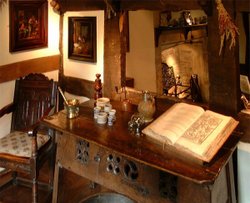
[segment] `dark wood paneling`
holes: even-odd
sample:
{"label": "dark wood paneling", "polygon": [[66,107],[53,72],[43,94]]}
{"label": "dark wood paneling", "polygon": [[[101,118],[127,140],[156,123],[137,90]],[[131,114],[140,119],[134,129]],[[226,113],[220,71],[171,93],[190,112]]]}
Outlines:
{"label": "dark wood paneling", "polygon": [[[216,111],[226,114],[236,114],[239,109],[240,100],[239,75],[239,55],[238,38],[235,46],[230,51],[229,47],[230,41],[226,41],[223,48],[221,55],[219,57],[220,41],[220,37],[218,27],[218,20],[217,15],[213,15],[208,17],[208,60],[209,83],[210,81],[209,94],[210,95],[209,102],[210,108]],[[232,17],[234,12],[233,6],[234,4],[233,0],[229,0],[224,2],[224,6]],[[217,13],[215,6],[213,12],[213,14]]]}
{"label": "dark wood paneling", "polygon": [[238,115],[237,119],[239,120],[239,127],[238,127],[243,133],[243,137],[241,139],[242,142],[250,143],[250,124],[249,126],[250,120],[250,114],[245,114],[247,113],[240,112]]}
{"label": "dark wood paneling", "polygon": [[238,0],[235,2],[236,10],[241,12],[243,11],[246,12],[250,12],[250,1],[248,0]]}
{"label": "dark wood paneling", "polygon": [[71,77],[67,76],[63,76],[60,81],[60,85],[64,91],[66,91],[72,94],[74,94],[80,96],[84,96],[90,98],[94,98],[95,93],[94,84],[94,80],[92,81],[87,80],[79,78]]}
{"label": "dark wood paneling", "polygon": [[107,97],[111,97],[111,95],[115,94],[115,86],[121,87],[122,73],[122,65],[121,67],[122,59],[122,55],[121,51],[122,47],[120,34],[119,29],[119,15],[117,15],[117,16],[111,19],[105,21],[104,36],[104,78],[105,84],[103,87],[103,92],[106,98]]}
{"label": "dark wood paneling", "polygon": [[[60,75],[59,81],[59,85],[62,89],[62,90],[74,95],[87,97],[91,99],[94,98],[95,93],[94,84],[95,84],[94,81],[91,81],[79,78],[62,75]],[[64,102],[61,96],[59,98],[59,109],[63,109],[63,102]]]}
{"label": "dark wood paneling", "polygon": [[29,74],[30,73],[42,73],[51,71],[56,70],[58,70],[60,65],[60,55],[52,55],[54,56],[50,56],[33,59],[18,62],[10,64],[0,66],[0,83],[9,81],[14,80],[20,77],[22,77]]}

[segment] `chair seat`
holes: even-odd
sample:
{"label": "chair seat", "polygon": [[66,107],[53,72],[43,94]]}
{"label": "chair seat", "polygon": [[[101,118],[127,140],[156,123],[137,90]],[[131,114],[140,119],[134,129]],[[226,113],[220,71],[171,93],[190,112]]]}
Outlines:
{"label": "chair seat", "polygon": [[[13,155],[23,157],[31,157],[31,151],[32,141],[32,137],[28,136],[26,132],[16,131],[14,131],[0,139],[0,153],[10,154]],[[37,136],[37,145],[38,149],[42,147],[44,145],[50,140],[50,136],[38,133]]]}

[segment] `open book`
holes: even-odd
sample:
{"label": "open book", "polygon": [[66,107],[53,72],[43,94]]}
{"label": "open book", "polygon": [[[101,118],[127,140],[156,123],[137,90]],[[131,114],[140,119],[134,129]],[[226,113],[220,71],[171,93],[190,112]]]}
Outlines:
{"label": "open book", "polygon": [[154,121],[141,131],[146,135],[161,142],[167,151],[168,146],[172,146],[179,151],[188,153],[190,155],[202,161],[207,162],[211,161],[211,160],[225,142],[232,132],[236,127],[238,125],[238,121],[234,120],[232,117],[213,112],[209,110],[206,111],[201,107],[194,105],[183,103],[175,104]]}

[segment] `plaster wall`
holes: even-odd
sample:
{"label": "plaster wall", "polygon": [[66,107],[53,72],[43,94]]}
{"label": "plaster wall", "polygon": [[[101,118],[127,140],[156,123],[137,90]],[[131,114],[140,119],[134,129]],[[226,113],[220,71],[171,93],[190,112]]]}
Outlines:
{"label": "plaster wall", "polygon": [[134,78],[135,89],[142,90],[148,90],[156,93],[156,83],[155,60],[155,55],[154,32],[154,19],[153,15],[154,15],[152,11],[142,10],[137,11],[129,11],[129,47],[130,47],[129,51],[126,55],[126,76]]}
{"label": "plaster wall", "polygon": [[154,35],[154,23],[153,12],[144,10],[138,11],[129,11],[129,43],[130,49],[126,56],[126,76],[134,78],[135,89],[144,90],[148,90],[156,93],[156,83],[155,62],[155,58]]}
{"label": "plaster wall", "polygon": [[[92,81],[94,81],[96,77],[95,76],[96,73],[100,73],[102,81],[103,81],[104,54],[104,11],[83,11],[79,12],[67,12],[64,14],[63,27],[63,53],[64,75],[69,76],[85,79]],[[87,17],[92,16],[96,17],[97,27],[96,26],[97,34],[97,62],[95,63],[76,60],[70,59],[68,57],[68,17]]]}
{"label": "plaster wall", "polygon": [[249,143],[239,142],[238,146],[236,147],[238,148],[237,152],[238,166],[237,165],[238,171],[238,202],[241,203],[249,203],[250,201],[250,195],[249,191],[250,185],[250,180],[249,176],[250,172],[250,145]]}

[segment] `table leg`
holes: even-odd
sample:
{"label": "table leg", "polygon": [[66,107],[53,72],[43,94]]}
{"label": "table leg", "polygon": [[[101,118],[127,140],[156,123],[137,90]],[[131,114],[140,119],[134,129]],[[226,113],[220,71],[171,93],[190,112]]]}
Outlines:
{"label": "table leg", "polygon": [[59,162],[58,161],[55,165],[54,177],[53,192],[52,201],[53,203],[57,203],[58,199],[58,189],[59,177],[60,169],[61,167]]}
{"label": "table leg", "polygon": [[236,201],[235,187],[234,178],[233,165],[232,156],[229,161],[226,165],[225,167],[226,169],[227,185],[229,197],[229,202],[232,203],[236,203]]}

